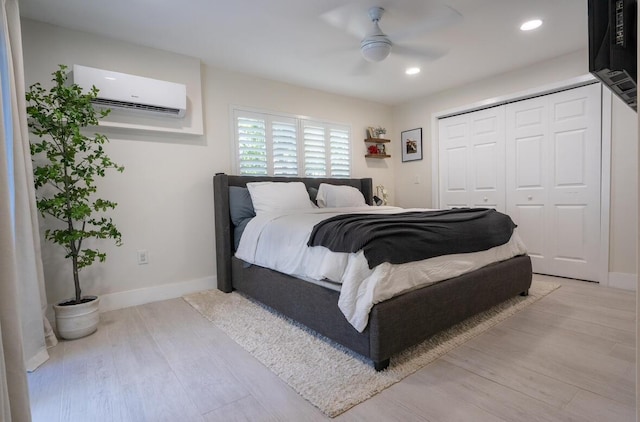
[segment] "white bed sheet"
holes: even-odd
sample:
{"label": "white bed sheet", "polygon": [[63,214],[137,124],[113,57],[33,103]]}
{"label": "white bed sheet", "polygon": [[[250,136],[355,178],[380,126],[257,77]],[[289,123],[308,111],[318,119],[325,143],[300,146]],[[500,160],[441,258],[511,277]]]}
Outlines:
{"label": "white bed sheet", "polygon": [[366,327],[370,310],[374,304],[406,292],[478,269],[486,265],[526,253],[526,249],[516,230],[508,243],[480,252],[441,256],[404,264],[394,264],[384,263],[370,269],[362,251],[355,253],[335,253],[323,247],[308,247],[307,243],[313,227],[322,220],[344,213],[395,213],[413,211],[424,211],[424,209],[407,209],[385,206],[381,207],[336,208],[262,214],[255,217],[247,224],[235,256],[246,262],[268,268],[306,280],[328,285],[322,281],[329,280],[340,285],[339,307],[349,322],[361,333]]}

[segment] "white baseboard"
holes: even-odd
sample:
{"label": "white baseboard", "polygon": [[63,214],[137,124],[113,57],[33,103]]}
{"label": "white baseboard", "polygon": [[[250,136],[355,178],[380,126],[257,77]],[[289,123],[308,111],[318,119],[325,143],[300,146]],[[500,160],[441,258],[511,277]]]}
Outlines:
{"label": "white baseboard", "polygon": [[637,290],[638,278],[636,274],[623,273],[615,272],[610,272],[609,274],[608,287],[618,288],[628,290],[635,291]]}
{"label": "white baseboard", "polygon": [[100,295],[100,312],[105,312],[118,309],[164,300],[180,297],[187,294],[216,288],[216,280],[214,276],[204,278],[175,283],[167,284],[151,287]]}
{"label": "white baseboard", "polygon": [[[216,277],[215,276],[169,284],[114,293],[110,294],[100,295],[100,312],[105,312],[148,303],[180,297],[187,294],[216,288]],[[48,304],[45,315],[55,330],[55,318],[54,311],[51,304]],[[33,362],[29,362],[29,367],[37,367],[37,360]]]}

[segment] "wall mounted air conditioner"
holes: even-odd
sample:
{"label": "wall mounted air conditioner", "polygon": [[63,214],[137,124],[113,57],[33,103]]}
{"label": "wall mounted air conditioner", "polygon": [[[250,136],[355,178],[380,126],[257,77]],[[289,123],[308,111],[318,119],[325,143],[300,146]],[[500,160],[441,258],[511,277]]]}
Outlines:
{"label": "wall mounted air conditioner", "polygon": [[133,110],[156,115],[182,118],[185,114],[187,101],[186,92],[186,86],[182,84],[143,77],[77,65],[73,65],[72,80],[85,91],[90,90],[93,85],[99,89],[98,96],[93,102],[96,106],[105,108]]}

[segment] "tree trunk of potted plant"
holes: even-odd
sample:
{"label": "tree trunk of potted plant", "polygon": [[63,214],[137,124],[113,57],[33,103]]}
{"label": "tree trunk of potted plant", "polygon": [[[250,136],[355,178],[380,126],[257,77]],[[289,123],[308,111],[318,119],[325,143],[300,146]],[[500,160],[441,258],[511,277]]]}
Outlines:
{"label": "tree trunk of potted plant", "polygon": [[57,226],[45,230],[45,239],[62,246],[71,262],[75,296],[54,306],[57,330],[60,336],[67,339],[79,338],[96,331],[99,318],[98,308],[99,300],[96,296],[82,296],[80,271],[97,261],[104,262],[107,255],[82,243],[87,239],[113,239],[117,246],[121,246],[121,234],[106,213],[116,207],[116,203],[97,197],[96,179],[105,176],[105,171],[111,168],[121,172],[125,169],[113,162],[107,155],[103,146],[108,140],[106,136],[95,132],[92,137],[85,135],[85,128],[98,126],[98,118],[106,116],[111,110],[96,111],[91,102],[97,96],[98,90],[94,87],[89,92],[83,93],[81,88],[67,81],[66,66],[60,65],[58,70],[53,73],[54,86],[47,92],[39,83],[32,85],[26,94],[29,129],[38,139],[31,142],[31,153],[34,158],[34,181],[37,192],[37,207],[43,217],[52,217]]}

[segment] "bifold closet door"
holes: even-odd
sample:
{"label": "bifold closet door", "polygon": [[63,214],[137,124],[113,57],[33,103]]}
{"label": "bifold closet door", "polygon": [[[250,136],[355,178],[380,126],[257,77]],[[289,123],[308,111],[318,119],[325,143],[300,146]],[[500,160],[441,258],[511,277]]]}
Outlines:
{"label": "bifold closet door", "polygon": [[506,106],[506,194],[507,212],[518,225],[518,229],[532,259],[534,272],[597,281],[599,268],[601,158],[601,89],[599,83],[513,103]]}
{"label": "bifold closet door", "polygon": [[505,106],[500,106],[439,120],[439,202],[441,208],[464,207],[490,207],[505,212]]}

